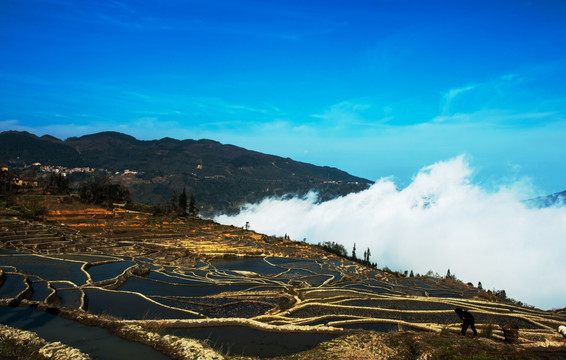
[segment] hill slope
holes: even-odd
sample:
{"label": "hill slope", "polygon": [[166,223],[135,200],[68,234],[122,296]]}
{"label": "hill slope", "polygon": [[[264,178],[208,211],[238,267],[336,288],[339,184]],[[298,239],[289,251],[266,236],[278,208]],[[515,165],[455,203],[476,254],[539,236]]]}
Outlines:
{"label": "hill slope", "polygon": [[[120,181],[129,187],[135,200],[155,204],[170,200],[173,191],[181,192],[184,186],[188,193],[194,194],[198,205],[206,215],[216,211],[229,212],[237,210],[241,203],[258,201],[267,196],[281,196],[285,194],[304,194],[310,190],[319,191],[323,200],[365,189],[371,181],[351,175],[335,168],[317,166],[280,157],[256,152],[210,140],[177,140],[169,138],[149,141],[140,141],[128,135],[114,132],[105,132],[62,141],[51,136],[38,137],[29,133],[11,131],[0,133],[0,159],[12,167],[21,167],[38,162],[44,165],[106,169],[113,175],[115,181]],[[136,172],[124,175],[124,169]]]}
{"label": "hill slope", "polygon": [[[453,279],[425,276],[403,276],[336,256],[319,247],[283,238],[272,237],[194,217],[178,218],[94,207],[80,202],[73,197],[20,195],[12,198],[10,208],[0,206],[0,318],[7,325],[19,327],[26,318],[26,329],[39,315],[50,320],[40,322],[42,331],[46,325],[50,339],[64,341],[71,325],[60,327],[54,314],[71,322],[76,335],[87,329],[107,328],[118,337],[143,343],[176,359],[197,357],[181,356],[185,349],[174,345],[170,334],[204,340],[229,359],[253,359],[277,356],[282,359],[546,359],[564,356],[562,337],[555,329],[566,320],[565,310],[545,311],[525,306]],[[479,337],[460,337],[460,321],[453,310],[458,307],[474,313]],[[18,209],[43,208],[42,214],[30,222]],[[100,353],[117,349],[115,341],[100,344]],[[68,344],[86,352],[84,339]],[[5,336],[0,338],[0,355],[8,342]],[[503,331],[509,324],[514,331]],[[313,348],[306,353],[294,353]]]}

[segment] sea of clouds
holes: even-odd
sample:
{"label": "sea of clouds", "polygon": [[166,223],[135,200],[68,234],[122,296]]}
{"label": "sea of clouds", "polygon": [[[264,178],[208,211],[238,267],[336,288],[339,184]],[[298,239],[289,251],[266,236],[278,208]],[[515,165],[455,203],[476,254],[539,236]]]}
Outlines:
{"label": "sea of clouds", "polygon": [[302,198],[281,199],[271,198],[256,204],[248,204],[235,216],[220,215],[214,219],[220,223],[241,226],[248,222],[255,231],[271,235],[288,235],[297,241],[306,238],[309,243],[332,241],[343,244],[350,252],[355,242],[359,258],[368,247],[371,252],[371,261],[394,270],[410,270],[424,275],[429,269],[444,276],[448,269],[462,281],[477,284],[481,281],[484,289],[506,290],[507,296],[542,309],[562,308],[566,306],[566,284],[564,266],[566,255],[566,207],[536,208],[528,206],[522,201],[532,195],[527,183],[519,181],[493,189],[471,183],[473,172],[464,155],[450,160],[436,163],[420,170],[409,186],[399,190],[391,179],[381,179],[365,191],[320,203],[314,193]]}

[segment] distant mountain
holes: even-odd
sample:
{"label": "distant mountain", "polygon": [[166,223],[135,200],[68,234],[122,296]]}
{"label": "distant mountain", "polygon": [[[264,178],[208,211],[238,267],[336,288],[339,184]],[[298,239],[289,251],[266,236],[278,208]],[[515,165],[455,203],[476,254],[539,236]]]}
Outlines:
{"label": "distant mountain", "polygon": [[543,208],[555,206],[566,206],[566,190],[561,192],[555,193],[550,195],[538,197],[533,199],[526,200],[525,203],[532,207]]}
{"label": "distant mountain", "polygon": [[22,165],[25,164],[31,164],[37,162],[48,164],[58,164],[64,166],[79,166],[82,160],[76,150],[69,146],[64,144],[62,141],[50,136],[36,137],[38,136],[25,132],[8,131],[0,133],[0,160],[6,163]]}
{"label": "distant mountain", "polygon": [[318,191],[324,200],[366,189],[372,181],[351,175],[335,168],[318,166],[272,155],[265,154],[210,140],[177,140],[170,138],[148,141],[142,141],[123,133],[105,132],[61,140],[48,135],[40,137],[26,132],[7,131],[0,134],[0,160],[13,167],[22,167],[38,162],[44,165],[106,169],[125,185],[129,187],[135,200],[155,204],[170,200],[174,190],[178,193],[184,188],[195,196],[197,204],[205,215],[216,211],[231,212],[237,210],[242,203],[258,201],[268,196],[281,196],[285,194],[304,194],[311,190]]}

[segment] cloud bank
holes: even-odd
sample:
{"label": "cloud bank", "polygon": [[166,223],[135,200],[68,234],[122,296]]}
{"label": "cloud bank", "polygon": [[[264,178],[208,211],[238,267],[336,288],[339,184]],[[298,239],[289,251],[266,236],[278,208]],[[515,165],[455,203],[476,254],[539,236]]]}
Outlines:
{"label": "cloud bank", "polygon": [[283,199],[266,199],[257,204],[248,204],[235,216],[219,215],[215,220],[221,223],[242,226],[248,221],[252,229],[262,233],[280,235],[287,234],[297,240],[307,239],[309,243],[328,241],[338,242],[351,250],[355,242],[359,254],[370,247],[373,262],[377,262],[378,266],[424,274],[430,269],[444,275],[448,269],[465,282],[481,283],[485,289],[504,289],[509,297],[545,309],[566,307],[563,266],[566,249],[566,207],[541,209],[529,208],[521,201],[532,195],[526,182],[517,182],[491,191],[471,182],[473,172],[465,157],[461,156],[447,161],[439,162],[420,170],[409,185],[400,191],[390,179],[381,179],[365,191],[318,204],[315,193],[303,198]]}

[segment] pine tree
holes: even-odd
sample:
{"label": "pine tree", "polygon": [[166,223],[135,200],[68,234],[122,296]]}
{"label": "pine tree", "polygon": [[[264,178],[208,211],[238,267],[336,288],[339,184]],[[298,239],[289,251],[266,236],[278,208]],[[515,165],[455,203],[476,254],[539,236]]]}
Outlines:
{"label": "pine tree", "polygon": [[198,215],[199,210],[196,206],[195,203],[195,199],[193,195],[194,194],[191,194],[189,199],[188,210],[189,215],[194,216]]}
{"label": "pine tree", "polygon": [[356,254],[356,244],[354,243],[352,251],[352,257],[354,260],[357,259]]}
{"label": "pine tree", "polygon": [[176,212],[178,204],[176,192],[174,190],[172,195],[171,202],[171,210]]}
{"label": "pine tree", "polygon": [[183,190],[181,194],[179,195],[178,200],[178,211],[179,215],[184,216],[186,215],[187,211],[187,196],[185,188],[183,188]]}

